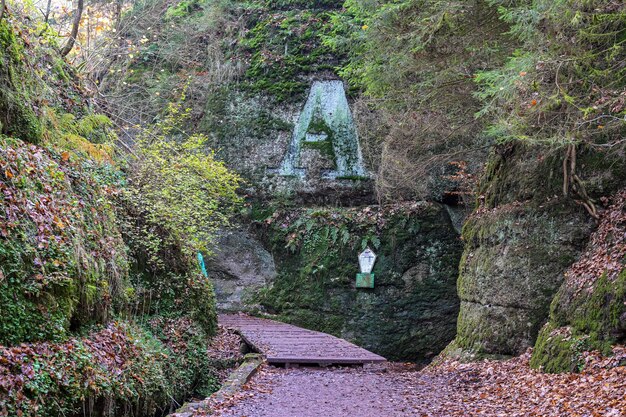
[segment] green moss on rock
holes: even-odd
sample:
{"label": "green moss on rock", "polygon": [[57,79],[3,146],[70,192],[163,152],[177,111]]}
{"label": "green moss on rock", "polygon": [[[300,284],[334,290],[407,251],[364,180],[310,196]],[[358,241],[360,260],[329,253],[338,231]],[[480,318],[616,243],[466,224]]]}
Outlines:
{"label": "green moss on rock", "polygon": [[591,347],[587,338],[583,336],[575,336],[572,332],[572,328],[563,328],[555,329],[552,325],[548,324],[540,332],[536,342],[530,362],[531,367],[548,373],[577,372],[581,371],[584,365],[582,353]]}
{"label": "green moss on rock", "polygon": [[623,270],[613,282],[604,273],[591,289],[575,293],[566,281],[552,303],[552,309],[549,322],[542,330],[535,346],[531,360],[531,367],[538,368],[548,372],[574,372],[582,370],[582,352],[593,349],[601,351],[604,355],[610,355],[612,345],[624,340],[626,329],[626,270]]}
{"label": "green moss on rock", "polygon": [[601,217],[598,229],[591,237],[586,249],[580,258],[566,273],[566,278],[552,302],[549,321],[542,331],[535,347],[531,361],[531,366],[552,372],[578,371],[580,367],[582,350],[595,349],[606,355],[610,355],[614,344],[624,343],[626,339],[626,271],[624,255],[626,248],[624,233],[626,198],[626,191],[622,189],[611,197],[612,204],[606,209]]}
{"label": "green moss on rock", "polygon": [[[562,153],[557,150],[547,150],[541,147],[512,143],[495,148],[490,157],[479,190],[479,210],[469,218],[463,229],[465,248],[460,267],[458,286],[461,308],[458,325],[457,346],[478,355],[513,355],[522,353],[535,342],[539,330],[548,318],[551,302],[563,282],[563,273],[579,256],[596,225],[585,210],[570,197],[562,197]],[[597,199],[625,179],[624,161],[616,155],[581,148],[577,151],[580,175],[590,195]]]}
{"label": "green moss on rock", "polygon": [[248,19],[250,29],[239,43],[243,52],[250,55],[250,63],[246,71],[246,83],[242,86],[253,91],[269,93],[280,101],[294,101],[302,98],[310,83],[307,77],[325,70],[333,71],[339,59],[331,50],[321,42],[321,38],[330,20],[329,10],[341,7],[340,2],[329,1],[322,4],[299,4],[302,2],[288,2],[297,4],[291,7],[270,2],[255,10],[252,18]]}
{"label": "green moss on rock", "polygon": [[[561,284],[563,271],[573,262],[591,228],[580,208],[573,206],[564,213],[562,202],[556,201],[551,203],[546,203],[543,212],[538,212],[534,207],[523,204],[498,209],[470,218],[463,230],[463,238],[466,244],[458,282],[458,293],[462,302],[458,325],[457,344],[475,353],[510,355],[519,354],[532,345],[540,328],[548,315],[550,302]],[[564,225],[563,219],[569,219]]]}
{"label": "green moss on rock", "polygon": [[[259,232],[270,247],[276,263],[278,275],[270,285],[259,293],[256,299],[267,311],[286,321],[346,338],[391,359],[425,360],[434,356],[453,338],[458,308],[458,301],[455,291],[457,265],[460,254],[460,243],[443,208],[435,204],[419,203],[415,205],[348,209],[330,209],[286,210],[269,217]],[[376,284],[374,289],[355,289],[355,278],[358,268],[357,255],[367,246],[372,246],[378,256],[374,269]]]}

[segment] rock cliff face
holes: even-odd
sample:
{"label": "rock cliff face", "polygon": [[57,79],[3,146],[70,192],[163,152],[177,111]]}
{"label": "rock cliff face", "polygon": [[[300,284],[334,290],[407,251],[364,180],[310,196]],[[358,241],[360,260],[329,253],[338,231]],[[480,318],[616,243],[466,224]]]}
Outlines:
{"label": "rock cliff face", "polygon": [[508,355],[521,353],[534,342],[538,330],[547,316],[548,307],[561,282],[564,269],[575,260],[592,226],[582,209],[571,207],[561,201],[546,203],[541,212],[522,204],[495,208],[488,213],[474,215],[465,226],[463,235],[466,245],[460,272],[458,290],[462,303],[457,341],[464,346],[481,352]]}
{"label": "rock cliff face", "polygon": [[210,98],[197,130],[207,134],[213,141],[212,146],[218,150],[218,156],[226,161],[229,166],[247,179],[248,192],[256,197],[271,200],[278,198],[288,198],[303,204],[353,205],[373,202],[373,183],[362,155],[360,142],[343,81],[333,75],[319,73],[308,76],[308,86],[304,93],[292,98],[290,102],[277,102],[270,97],[261,95],[251,96],[236,90],[231,91],[225,96]]}
{"label": "rock cliff face", "polygon": [[[537,148],[517,146],[499,147],[490,158],[480,192],[480,206],[464,226],[463,237],[465,248],[460,267],[458,291],[461,302],[456,341],[447,350],[452,353],[456,350],[482,355],[518,355],[534,344],[539,330],[548,317],[550,303],[564,279],[564,272],[579,256],[596,224],[583,207],[572,199],[562,196],[562,160],[559,154],[544,154]],[[618,158],[583,150],[578,156],[585,186],[590,195],[597,197],[608,194],[617,187],[624,176],[623,162]]]}
{"label": "rock cliff face", "polygon": [[[386,207],[372,206],[373,190],[367,167],[362,157],[359,138],[342,80],[313,81],[302,111],[293,113],[293,129],[288,137],[276,136],[270,149],[260,145],[249,149],[251,188],[255,189],[253,223],[263,227],[253,228],[253,234],[234,233],[223,237],[209,266],[209,274],[215,283],[218,305],[222,310],[260,310],[302,326],[338,335],[392,359],[425,360],[435,355],[454,337],[458,307],[456,288],[457,269],[462,246],[448,212],[442,205],[427,202]],[[379,255],[375,269],[376,282],[373,290],[355,289],[355,277],[358,270],[357,256],[369,244]],[[303,209],[278,209],[282,203],[289,207],[298,206]]]}
{"label": "rock cliff face", "polygon": [[[458,310],[456,291],[457,267],[461,252],[461,243],[443,207],[437,204],[424,202],[397,206],[336,209],[310,209],[279,211],[261,221],[259,233],[270,248],[277,265],[278,276],[258,295],[257,300],[267,312],[277,315],[282,319],[309,328],[325,331],[348,339],[391,359],[424,360],[435,355],[454,337]],[[374,267],[375,285],[373,289],[355,288],[355,277],[358,271],[357,255],[368,245],[379,255]]]}
{"label": "rock cliff face", "polygon": [[221,311],[236,311],[245,310],[250,307],[246,303],[254,293],[272,281],[276,276],[276,267],[272,255],[257,241],[253,235],[243,230],[230,230],[223,233],[216,243],[217,249],[207,262],[207,270],[215,286],[217,306]]}

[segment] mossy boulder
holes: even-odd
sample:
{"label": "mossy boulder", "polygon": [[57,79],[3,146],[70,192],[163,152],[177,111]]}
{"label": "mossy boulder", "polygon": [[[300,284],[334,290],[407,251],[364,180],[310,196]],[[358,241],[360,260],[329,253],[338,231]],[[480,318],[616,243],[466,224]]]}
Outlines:
{"label": "mossy boulder", "polygon": [[[396,206],[380,207],[306,209],[279,211],[260,222],[259,234],[268,245],[276,263],[277,275],[271,284],[260,292],[256,299],[268,312],[288,322],[343,337],[390,359],[425,360],[437,354],[454,337],[458,307],[456,288],[457,267],[461,252],[461,244],[443,206],[423,202]],[[374,270],[376,286],[372,289],[355,289],[355,278],[358,271],[357,255],[369,245],[378,255]]]}
{"label": "mossy boulder", "polygon": [[552,303],[549,321],[541,331],[531,359],[531,366],[549,372],[577,371],[581,369],[582,361],[581,353],[585,350],[596,349],[605,354],[610,354],[612,345],[626,342],[626,268],[624,255],[626,254],[626,191],[620,191],[613,199],[613,203],[603,215],[598,230],[594,233],[581,257],[565,274],[565,279]]}
{"label": "mossy boulder", "polygon": [[[562,152],[518,144],[508,144],[496,148],[489,159],[479,191],[479,207],[466,223],[462,235],[465,245],[458,283],[458,291],[461,302],[456,346],[471,353],[481,355],[517,355],[534,345],[539,331],[548,317],[550,303],[564,280],[564,272],[578,258],[597,223],[582,206],[576,202],[576,197],[563,197],[562,190]],[[624,179],[624,162],[616,156],[580,149],[578,155],[578,164],[583,183],[593,199],[604,195]]]}
{"label": "mossy boulder", "polygon": [[523,205],[499,208],[484,214],[475,214],[465,225],[463,235],[465,246],[458,284],[458,292],[461,302],[457,340],[460,345],[484,353],[507,354],[511,355],[521,353],[533,343],[539,329],[547,317],[549,304],[562,281],[562,273],[575,259],[592,227],[583,210],[575,206],[569,207],[558,201],[546,203],[544,212],[537,212],[534,208]]}

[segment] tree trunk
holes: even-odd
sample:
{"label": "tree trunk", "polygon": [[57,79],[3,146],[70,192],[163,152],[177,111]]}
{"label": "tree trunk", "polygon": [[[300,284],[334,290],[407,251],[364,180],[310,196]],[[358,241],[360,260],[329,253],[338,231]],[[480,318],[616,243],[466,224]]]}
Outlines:
{"label": "tree trunk", "polygon": [[48,23],[51,9],[51,4],[52,0],[48,0],[46,10],[44,17],[44,20],[46,24]]}
{"label": "tree trunk", "polygon": [[71,50],[72,50],[77,37],[83,10],[84,0],[78,0],[78,4],[75,13],[74,19],[70,36],[65,45],[60,52],[62,57],[67,56]]}
{"label": "tree trunk", "polygon": [[115,34],[118,39],[117,45],[120,50],[124,47],[124,40],[122,37],[122,20],[121,20],[123,4],[124,0],[117,0],[115,10],[115,18],[114,16],[116,33]]}
{"label": "tree trunk", "polygon": [[0,19],[2,19],[4,14],[5,6],[5,0],[0,0]]}
{"label": "tree trunk", "polygon": [[122,6],[123,0],[117,0],[115,4],[114,16],[115,26],[116,30],[119,30],[121,26],[121,18]]}

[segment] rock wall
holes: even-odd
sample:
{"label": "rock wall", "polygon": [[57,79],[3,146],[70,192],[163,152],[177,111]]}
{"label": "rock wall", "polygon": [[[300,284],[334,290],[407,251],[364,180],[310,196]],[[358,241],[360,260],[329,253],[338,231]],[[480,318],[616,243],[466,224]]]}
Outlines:
{"label": "rock wall", "polygon": [[612,345],[626,342],[626,191],[622,190],[612,197],[608,210],[603,213],[598,230],[594,232],[581,258],[567,270],[564,281],[552,303],[549,321],[541,331],[531,359],[531,366],[550,372],[580,371],[584,364],[582,353],[588,350],[600,350],[605,354],[610,354]]}
{"label": "rock wall", "polygon": [[[548,318],[549,305],[564,279],[564,272],[579,256],[596,225],[585,209],[573,199],[562,195],[562,155],[558,152],[548,153],[540,148],[526,147],[518,144],[497,148],[491,156],[481,185],[478,209],[465,224],[462,236],[466,245],[460,267],[458,291],[461,302],[457,337],[448,349],[448,353],[488,355],[516,355],[533,346],[540,328]],[[582,150],[578,156],[578,162],[587,192],[596,198],[611,192],[624,178],[624,164],[618,157]]]}
{"label": "rock wall", "polygon": [[215,287],[218,310],[224,311],[239,311],[251,308],[246,302],[260,289],[276,278],[276,267],[272,256],[253,235],[242,229],[224,231],[216,243],[216,252],[209,257],[206,265],[208,273]]}
{"label": "rock wall", "polygon": [[258,198],[273,199],[282,197],[297,200],[304,204],[361,204],[365,199],[368,204],[372,201],[373,183],[363,158],[358,135],[344,87],[344,83],[335,76],[317,74],[310,76],[305,94],[290,102],[275,102],[271,97],[251,96],[234,91],[209,100],[198,129],[213,139],[212,146],[218,150],[218,156],[247,179],[248,192]]}
{"label": "rock wall", "polygon": [[[218,242],[216,254],[209,263],[209,274],[215,284],[218,306],[222,310],[250,310],[268,313],[281,320],[341,336],[391,359],[426,360],[435,355],[454,338],[458,309],[456,281],[461,244],[447,208],[439,204],[423,203],[385,208],[373,206],[373,183],[361,153],[359,138],[342,81],[335,78],[313,81],[301,108],[293,103],[271,113],[273,120],[281,120],[282,132],[274,136],[250,132],[250,144],[245,151],[233,149],[229,159],[248,174],[252,204],[261,216],[251,215],[258,226],[254,235],[237,232],[225,236]],[[380,255],[375,269],[376,285],[373,290],[355,289],[358,253],[367,245],[372,246]],[[281,206],[306,208],[277,210]],[[238,146],[239,141],[230,140],[228,146]],[[233,135],[242,138],[243,128]]]}
{"label": "rock wall", "polygon": [[458,284],[458,292],[462,302],[457,340],[462,346],[481,352],[508,355],[519,354],[532,345],[539,329],[547,316],[548,308],[554,294],[562,281],[563,270],[574,261],[592,228],[592,224],[580,208],[570,207],[561,201],[546,203],[545,211],[536,212],[535,208],[523,205],[499,207],[485,214],[474,215],[464,227],[463,237],[466,244]]}
{"label": "rock wall", "polygon": [[[286,321],[343,337],[390,359],[425,360],[435,355],[454,337],[458,310],[456,291],[457,267],[461,253],[461,243],[443,207],[437,204],[423,202],[387,207],[372,206],[350,209],[308,209],[280,211],[258,220],[258,228],[276,261],[278,274],[271,284],[260,292],[256,299],[266,312]],[[379,255],[374,267],[375,289],[355,289],[355,277],[358,271],[357,255],[368,245]]]}

